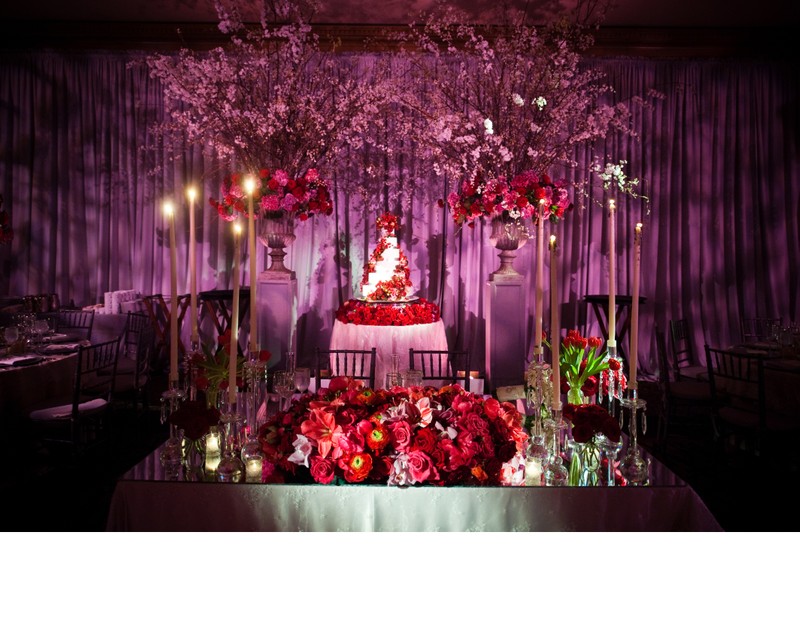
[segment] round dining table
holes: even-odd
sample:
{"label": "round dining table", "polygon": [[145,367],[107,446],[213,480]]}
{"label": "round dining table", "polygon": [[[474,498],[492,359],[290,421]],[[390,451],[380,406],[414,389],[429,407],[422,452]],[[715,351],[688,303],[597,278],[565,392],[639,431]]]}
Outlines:
{"label": "round dining table", "polygon": [[58,398],[68,398],[73,391],[77,359],[77,350],[63,353],[39,354],[28,352],[14,356],[3,356],[0,365],[0,418],[4,422],[16,418],[26,417],[29,411],[36,408],[42,401]]}

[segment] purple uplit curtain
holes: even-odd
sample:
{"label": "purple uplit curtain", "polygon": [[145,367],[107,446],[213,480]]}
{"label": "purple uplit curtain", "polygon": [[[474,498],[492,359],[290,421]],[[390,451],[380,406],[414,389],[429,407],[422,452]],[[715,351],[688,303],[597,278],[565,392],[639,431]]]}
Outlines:
{"label": "purple uplit curtain", "polygon": [[[653,324],[666,328],[669,319],[687,317],[692,324],[698,357],[703,343],[724,344],[737,339],[741,316],[779,316],[797,322],[800,291],[800,159],[799,75],[796,67],[756,61],[622,59],[589,59],[587,63],[604,71],[621,99],[643,94],[651,87],[667,95],[651,110],[635,113],[639,139],[612,137],[577,156],[585,169],[594,157],[629,160],[627,172],[644,180],[642,192],[650,198],[650,213],[641,201],[619,199],[617,242],[618,293],[630,293],[633,228],[637,220],[644,223],[641,293],[648,301],[641,311],[639,365],[645,375],[656,370]],[[151,144],[149,125],[165,115],[161,91],[142,66],[130,65],[136,54],[100,53],[78,54],[34,53],[0,57],[0,188],[16,234],[11,245],[0,245],[0,296],[57,292],[64,303],[89,304],[102,302],[104,291],[133,288],[144,294],[169,293],[168,254],[160,206],[166,197],[177,201],[180,293],[188,291],[188,220],[184,189],[193,181],[201,186],[197,227],[199,289],[229,288],[233,254],[230,225],[218,219],[206,200],[217,193],[224,168],[197,148],[186,148],[184,161],[174,163],[142,148]],[[428,194],[401,208],[380,197],[364,199],[338,194],[335,215],[299,224],[285,263],[298,273],[299,361],[307,360],[315,345],[327,346],[339,301],[355,296],[364,263],[375,243],[375,215],[386,209],[402,212],[401,243],[409,258],[417,294],[441,304],[451,346],[469,347],[483,361],[485,316],[482,299],[488,274],[499,266],[497,253],[488,242],[489,225],[458,231],[436,201],[447,194],[445,182],[417,172],[428,180]],[[576,199],[576,210],[554,229],[561,243],[559,271],[563,326],[599,331],[582,301],[583,295],[608,291],[608,238],[604,209],[607,198],[598,185],[589,199]],[[533,241],[519,251],[514,267],[527,275],[531,298],[518,312],[530,340],[533,333]],[[258,269],[268,265],[264,248],[258,244]],[[388,167],[414,170],[415,164],[397,164]]]}

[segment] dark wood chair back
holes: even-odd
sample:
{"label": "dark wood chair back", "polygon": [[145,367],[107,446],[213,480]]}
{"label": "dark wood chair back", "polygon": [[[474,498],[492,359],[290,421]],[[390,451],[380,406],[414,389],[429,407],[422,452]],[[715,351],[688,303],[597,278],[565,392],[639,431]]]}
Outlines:
{"label": "dark wood chair back", "polygon": [[337,376],[347,376],[364,382],[366,387],[375,388],[376,357],[377,353],[375,346],[369,350],[346,349],[323,350],[317,347],[315,351],[315,379],[317,391],[321,386],[321,380],[325,371],[330,377]]}
{"label": "dark wood chair back", "polygon": [[422,350],[411,348],[409,352],[409,367],[413,370],[418,369],[422,371],[422,381],[439,381],[445,383],[460,383],[466,391],[470,391],[470,350]]}

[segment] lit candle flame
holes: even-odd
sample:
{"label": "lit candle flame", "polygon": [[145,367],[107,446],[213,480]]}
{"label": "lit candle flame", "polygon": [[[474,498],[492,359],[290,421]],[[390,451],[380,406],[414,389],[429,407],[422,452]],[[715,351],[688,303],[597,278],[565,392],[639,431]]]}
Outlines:
{"label": "lit candle flame", "polygon": [[194,202],[197,196],[197,192],[195,188],[193,187],[189,187],[186,192],[187,192],[187,196],[190,201],[190,202]]}
{"label": "lit candle flame", "polygon": [[240,223],[238,222],[234,222],[233,228],[235,235],[239,236],[242,232],[242,227]]}
{"label": "lit candle flame", "polygon": [[615,201],[614,199],[610,199],[609,202],[609,210],[613,212],[615,209]]}
{"label": "lit candle flame", "polygon": [[550,250],[555,250],[556,244],[556,237],[555,235],[551,235],[549,241],[549,246]]}
{"label": "lit candle flame", "polygon": [[171,217],[173,215],[174,211],[174,205],[170,202],[168,201],[163,203],[163,210],[165,214],[167,217]]}
{"label": "lit candle flame", "polygon": [[255,189],[255,180],[252,176],[248,176],[245,180],[244,184],[245,190],[248,195],[252,195]]}

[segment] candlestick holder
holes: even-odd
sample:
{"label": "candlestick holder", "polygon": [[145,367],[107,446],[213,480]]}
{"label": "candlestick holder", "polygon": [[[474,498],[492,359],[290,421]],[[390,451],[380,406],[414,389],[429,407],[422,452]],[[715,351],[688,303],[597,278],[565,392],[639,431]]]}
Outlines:
{"label": "candlestick holder", "polygon": [[598,388],[598,404],[603,404],[602,397],[604,388],[606,391],[606,404],[609,414],[618,420],[621,430],[623,426],[623,420],[619,405],[623,398],[623,394],[625,390],[626,381],[623,369],[624,365],[621,357],[619,356],[616,341],[609,340],[607,343],[607,361],[609,364],[609,369],[603,373],[602,377],[607,381]]}
{"label": "candlestick holder", "polygon": [[202,352],[198,339],[194,339],[190,341],[190,346],[188,350],[184,355],[183,362],[184,389],[189,401],[195,401],[197,398],[197,391],[196,382],[197,370],[196,359],[198,356],[202,358]]}
{"label": "candlestick holder", "polygon": [[183,470],[183,437],[180,431],[169,419],[172,414],[177,411],[186,396],[185,390],[180,388],[178,382],[173,380],[167,390],[162,393],[160,400],[161,409],[160,418],[162,424],[169,423],[170,436],[163,446],[160,455],[160,459],[165,471],[165,475],[168,480],[177,480],[181,477]]}
{"label": "candlestick holder", "polygon": [[526,372],[526,397],[528,405],[533,411],[534,419],[530,435],[538,435],[543,434],[546,412],[552,405],[552,369],[549,363],[544,362],[542,346],[538,346],[534,352],[534,357]]}
{"label": "candlestick holder", "polygon": [[242,481],[245,471],[245,466],[238,454],[239,438],[239,432],[243,417],[238,411],[237,403],[229,401],[227,409],[222,412],[220,419],[220,423],[223,429],[224,441],[224,452],[216,470],[217,480],[221,482],[238,483]]}
{"label": "candlestick holder", "polygon": [[245,367],[248,386],[247,397],[247,412],[245,422],[245,429],[246,439],[241,450],[241,459],[245,469],[245,482],[261,482],[262,478],[264,456],[258,436],[262,407],[266,411],[266,398],[267,366],[266,362],[258,360],[258,353],[252,353]]}
{"label": "candlestick holder", "polygon": [[642,457],[640,448],[638,444],[638,419],[641,415],[642,432],[646,434],[646,401],[639,399],[636,388],[629,388],[628,397],[621,400],[622,418],[628,417],[629,435],[630,439],[627,452],[620,466],[621,471],[629,485],[636,486],[649,485],[649,462]]}
{"label": "candlestick holder", "polygon": [[545,485],[550,486],[566,486],[568,483],[568,469],[563,465],[562,450],[564,437],[563,433],[566,428],[566,424],[563,419],[560,402],[551,408],[551,415],[545,422],[545,430],[546,438],[549,444],[550,453],[544,473]]}

